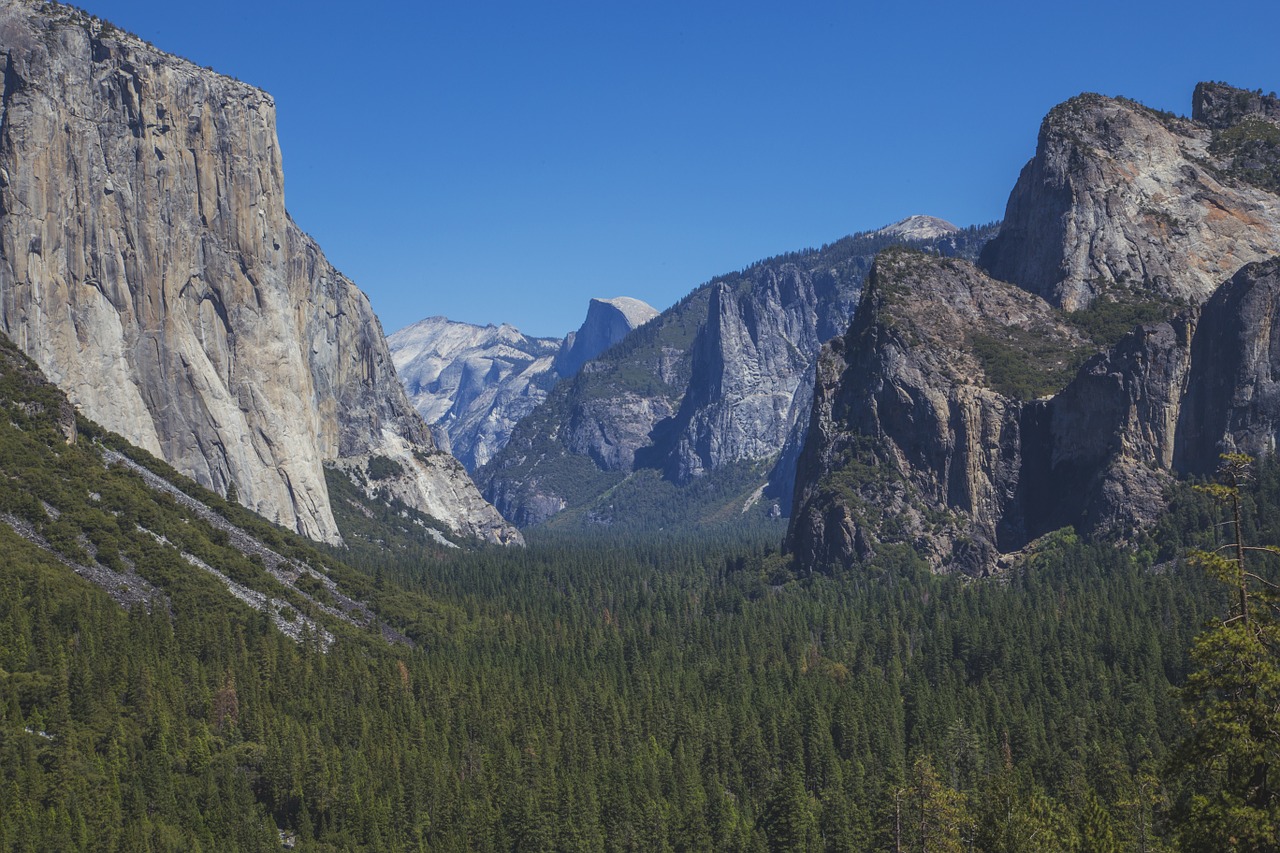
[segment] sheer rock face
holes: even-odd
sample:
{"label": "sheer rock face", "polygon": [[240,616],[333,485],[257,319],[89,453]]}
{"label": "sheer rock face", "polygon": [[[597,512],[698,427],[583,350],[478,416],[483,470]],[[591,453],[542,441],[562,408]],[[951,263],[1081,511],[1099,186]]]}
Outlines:
{"label": "sheer rock face", "polygon": [[1125,537],[1154,523],[1165,506],[1165,490],[1175,475],[1212,473],[1222,452],[1274,453],[1280,429],[1280,258],[1246,266],[1200,307],[1189,307],[1169,321],[1138,326],[1112,348],[1096,355],[1052,398],[1018,401],[995,391],[965,338],[1017,327],[1088,348],[1049,305],[999,282],[914,259],[912,267],[882,255],[876,271],[877,289],[869,292],[848,335],[827,345],[820,360],[812,421],[797,480],[796,506],[786,545],[804,566],[820,568],[866,560],[884,542],[910,543],[936,570],[986,574],[1037,537],[1061,527]]}
{"label": "sheer rock face", "polygon": [[1164,492],[1175,469],[1175,451],[1193,358],[1191,345],[1198,311],[1189,309],[1168,322],[1147,324],[1135,328],[1110,351],[1097,355],[1083,366],[1072,383],[1036,412],[1034,438],[1025,449],[1021,475],[1027,528],[1022,539],[1007,543],[1011,551],[1038,535],[1069,525],[1088,533],[1107,533],[1125,537],[1154,523],[1164,507]]}
{"label": "sheer rock face", "polygon": [[508,324],[482,327],[435,317],[420,321],[388,337],[388,343],[399,374],[412,403],[430,426],[439,445],[453,453],[470,471],[480,467],[505,446],[516,423],[535,409],[558,380],[573,376],[586,364],[659,313],[642,301],[626,297],[591,300],[586,318],[579,330],[563,339],[527,337]]}
{"label": "sheer rock face", "polygon": [[1009,199],[1000,235],[985,248],[980,262],[993,277],[1018,284],[1068,310],[1086,308],[1100,296],[1123,299],[1136,295],[1200,303],[1242,266],[1280,252],[1280,198],[1249,182],[1249,176],[1220,145],[1215,131],[1251,117],[1274,120],[1274,103],[1260,96],[1236,109],[1238,89],[1198,88],[1196,122],[1159,113],[1130,101],[1083,94],[1053,109],[1042,124],[1036,154],[1023,170]]}
{"label": "sheer rock face", "polygon": [[[539,523],[567,508],[590,506],[628,475],[654,468],[680,487],[730,467],[757,466],[762,494],[783,513],[789,510],[796,461],[809,421],[815,362],[822,342],[846,330],[876,250],[906,241],[944,255],[974,256],[991,234],[987,228],[961,230],[934,218],[914,217],[887,229],[850,236],[825,247],[768,260],[705,284],[586,367],[573,381],[560,384],[537,410],[517,426],[508,445],[476,477],[504,515],[522,525]],[[934,236],[922,241],[910,238],[922,228]],[[626,506],[610,505],[611,514],[626,513]]]}
{"label": "sheer rock face", "polygon": [[[372,455],[388,455],[404,465],[407,490],[425,496],[467,492],[454,467],[435,456],[429,436],[400,389],[378,322],[364,295],[332,266],[285,212],[282,171],[272,99],[260,90],[198,68],[67,7],[44,7],[21,0],[0,3],[0,49],[5,52],[4,109],[0,148],[0,326],[90,417],[169,461],[205,485],[224,493],[233,483],[241,501],[266,517],[322,541],[339,541],[322,468],[329,461],[350,470]],[[499,540],[519,537],[477,498],[464,507],[414,503],[462,532]]]}
{"label": "sheer rock face", "polygon": [[995,390],[972,344],[975,333],[998,339],[1021,335],[1056,343],[1066,353],[1085,344],[1045,300],[987,277],[969,263],[901,251],[880,254],[855,319],[846,335],[827,344],[819,361],[811,421],[796,480],[795,508],[787,545],[804,565],[820,566],[867,558],[883,541],[908,542],[937,569],[979,574],[994,566],[1004,540],[1025,536],[1019,490],[1024,421],[1030,405]]}
{"label": "sheer rock face", "polygon": [[824,341],[839,333],[837,318],[850,317],[857,291],[841,281],[832,270],[807,271],[792,264],[762,270],[750,288],[720,282],[712,289],[706,321],[693,347],[692,381],[671,427],[678,436],[666,466],[679,483],[739,460],[763,460],[777,455],[809,410],[813,358]]}
{"label": "sheer rock face", "polygon": [[1243,269],[1205,304],[1192,343],[1193,358],[1180,420],[1174,459],[1176,470],[1203,475],[1216,470],[1220,454],[1239,452],[1260,458],[1275,452],[1280,435],[1280,257]]}

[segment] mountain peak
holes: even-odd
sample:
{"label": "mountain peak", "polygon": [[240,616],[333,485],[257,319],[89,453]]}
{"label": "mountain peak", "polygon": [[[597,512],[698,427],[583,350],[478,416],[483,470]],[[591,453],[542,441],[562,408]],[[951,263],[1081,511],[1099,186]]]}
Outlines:
{"label": "mountain peak", "polygon": [[624,296],[608,298],[592,298],[590,303],[596,303],[613,308],[625,318],[632,328],[642,325],[657,316],[659,312],[654,308],[641,300]]}
{"label": "mountain peak", "polygon": [[555,362],[555,369],[561,378],[575,375],[585,363],[594,359],[619,341],[631,331],[656,317],[659,312],[643,301],[629,297],[592,298],[589,303],[587,315],[581,327],[567,338]]}
{"label": "mountain peak", "polygon": [[959,232],[959,228],[948,221],[935,217],[924,215],[913,215],[873,232],[878,235],[890,236],[908,240],[926,240],[935,239]]}

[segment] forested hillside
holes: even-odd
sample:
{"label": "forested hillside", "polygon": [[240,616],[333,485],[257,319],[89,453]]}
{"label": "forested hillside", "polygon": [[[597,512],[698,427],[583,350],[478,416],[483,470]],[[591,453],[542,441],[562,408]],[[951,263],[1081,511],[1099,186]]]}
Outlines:
{"label": "forested hillside", "polygon": [[[58,427],[58,392],[9,371],[0,443],[3,483],[38,467],[48,472],[39,507],[47,551],[0,525],[0,845],[5,849],[277,849],[283,833],[301,849],[750,850],[972,849],[989,850],[1157,850],[1174,841],[1188,790],[1171,750],[1186,734],[1176,687],[1188,676],[1188,648],[1205,619],[1228,613],[1231,590],[1181,559],[1193,543],[1212,543],[1222,514],[1213,497],[1183,487],[1156,531],[1129,550],[1054,533],[1008,577],[983,583],[931,575],[910,551],[885,547],[871,564],[833,576],[795,576],[766,531],[755,541],[534,538],[526,551],[445,549],[411,523],[382,543],[323,554],[295,535],[262,527],[274,547],[338,580],[337,589],[367,600],[378,617],[362,629],[329,617],[286,588],[277,595],[333,635],[327,644],[314,629],[291,639],[208,575],[126,533],[141,527],[185,540],[213,567],[261,585],[256,562],[220,545],[207,523],[153,495],[131,467],[103,467],[93,426],[84,420],[73,444]],[[1245,489],[1245,524],[1251,542],[1280,542],[1280,467],[1269,465]],[[153,593],[127,610],[72,572],[59,558],[87,559],[90,544],[99,559],[148,583]],[[5,511],[37,513],[8,490]]]}

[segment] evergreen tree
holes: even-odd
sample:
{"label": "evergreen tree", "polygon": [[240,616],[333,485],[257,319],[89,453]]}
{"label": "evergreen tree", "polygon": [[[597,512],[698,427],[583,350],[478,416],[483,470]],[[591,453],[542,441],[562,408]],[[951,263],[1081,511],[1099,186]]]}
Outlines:
{"label": "evergreen tree", "polygon": [[1214,551],[1197,551],[1192,557],[1207,573],[1230,587],[1232,602],[1228,614],[1208,627],[1195,640],[1190,653],[1195,666],[1182,691],[1191,732],[1179,755],[1193,785],[1184,806],[1180,831],[1184,845],[1190,850],[1275,851],[1280,840],[1280,594],[1280,587],[1262,575],[1246,557],[1253,553],[1261,563],[1280,549],[1244,545],[1242,487],[1247,479],[1251,460],[1244,455],[1224,455],[1219,482],[1202,488],[1229,507],[1234,540]]}
{"label": "evergreen tree", "polygon": [[928,756],[920,756],[913,765],[907,786],[899,790],[895,798],[895,850],[913,853],[961,853],[972,834],[972,822],[964,795],[942,783]]}

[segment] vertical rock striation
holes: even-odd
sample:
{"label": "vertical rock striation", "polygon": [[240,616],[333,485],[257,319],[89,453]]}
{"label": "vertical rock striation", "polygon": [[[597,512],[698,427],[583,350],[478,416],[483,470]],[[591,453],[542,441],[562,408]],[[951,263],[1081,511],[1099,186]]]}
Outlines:
{"label": "vertical rock striation", "polygon": [[7,0],[0,4],[0,46],[5,64],[0,153],[0,326],[90,417],[158,455],[204,484],[225,493],[233,484],[241,501],[264,516],[319,540],[339,541],[322,469],[328,462],[356,472],[377,454],[397,459],[406,473],[398,487],[413,503],[461,532],[503,541],[514,537],[449,460],[440,458],[402,392],[378,323],[364,295],[332,266],[286,213],[273,100],[261,90],[196,67],[69,7]]}

